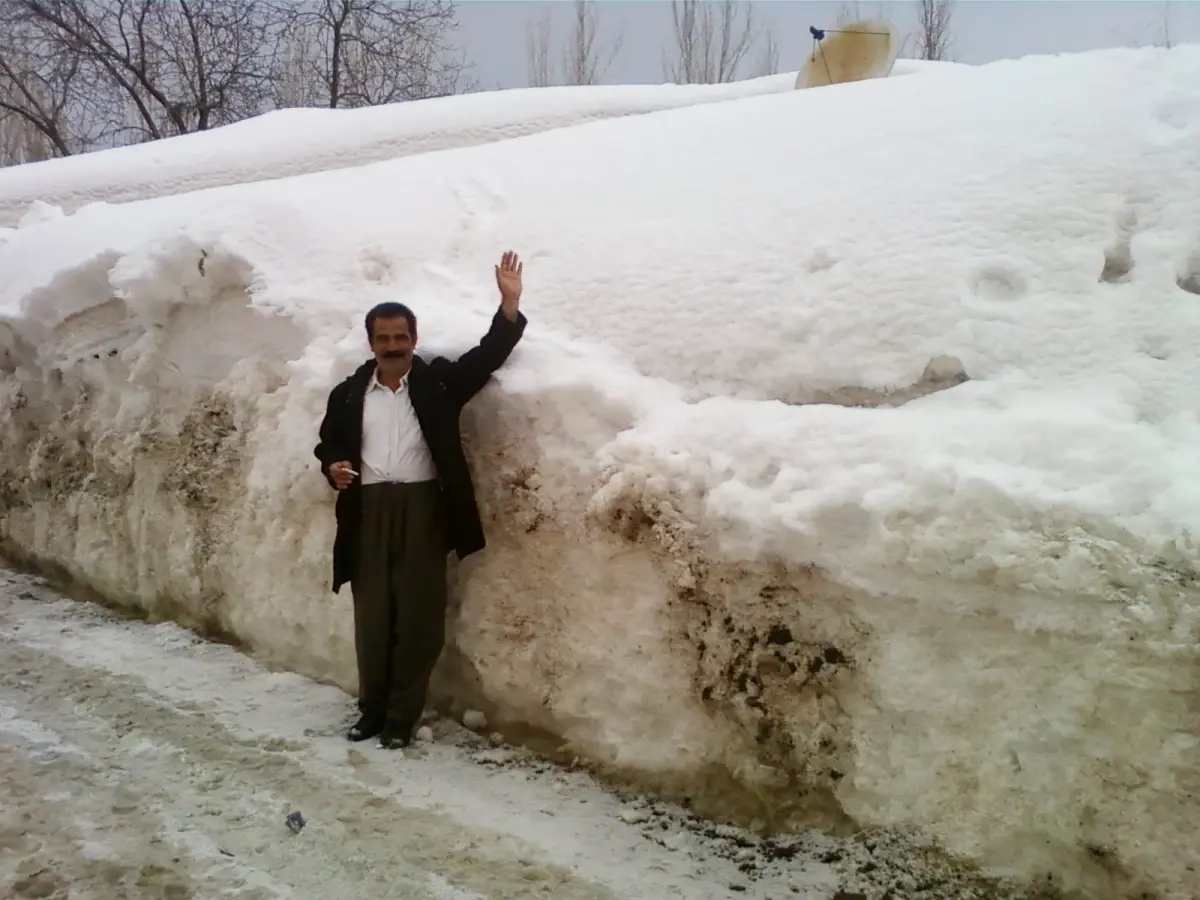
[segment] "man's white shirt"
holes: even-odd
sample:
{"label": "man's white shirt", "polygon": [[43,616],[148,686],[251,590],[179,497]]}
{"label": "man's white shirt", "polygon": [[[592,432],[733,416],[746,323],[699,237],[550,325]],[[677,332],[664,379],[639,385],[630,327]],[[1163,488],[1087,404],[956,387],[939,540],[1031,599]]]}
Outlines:
{"label": "man's white shirt", "polygon": [[411,402],[408,375],[402,379],[398,389],[394,392],[380,382],[377,370],[371,380],[364,398],[361,484],[365,485],[383,482],[416,482],[437,479],[437,471]]}

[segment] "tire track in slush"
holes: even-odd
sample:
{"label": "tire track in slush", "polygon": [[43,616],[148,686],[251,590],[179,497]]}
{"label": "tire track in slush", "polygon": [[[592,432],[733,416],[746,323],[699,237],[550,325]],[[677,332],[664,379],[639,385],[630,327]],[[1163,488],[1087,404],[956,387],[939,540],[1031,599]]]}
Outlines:
{"label": "tire track in slush", "polygon": [[[536,855],[507,835],[469,826],[436,810],[410,808],[349,781],[334,784],[310,773],[284,750],[265,747],[235,735],[205,713],[182,713],[149,696],[138,682],[92,667],[78,667],[0,634],[0,689],[13,716],[47,729],[80,750],[38,779],[38,747],[25,741],[24,752],[14,752],[13,729],[0,731],[0,749],[8,775],[0,784],[23,783],[24,801],[36,807],[55,800],[30,796],[29,785],[54,780],[61,793],[57,827],[89,821],[99,837],[116,838],[116,852],[130,843],[129,832],[144,837],[144,845],[128,864],[91,877],[78,858],[60,860],[61,873],[46,862],[42,889],[74,876],[145,884],[145,893],[127,892],[122,895],[184,898],[222,895],[257,900],[277,897],[400,898],[511,898],[543,895],[572,900],[616,900],[612,892],[556,866],[529,862]],[[302,806],[311,823],[295,836],[282,823],[290,804]],[[173,857],[148,847],[169,837],[176,847]],[[51,835],[28,834],[32,821],[21,840],[47,843]],[[72,885],[72,896],[85,896],[81,886]],[[77,837],[66,846],[97,838]],[[18,799],[6,790],[6,804]]]}

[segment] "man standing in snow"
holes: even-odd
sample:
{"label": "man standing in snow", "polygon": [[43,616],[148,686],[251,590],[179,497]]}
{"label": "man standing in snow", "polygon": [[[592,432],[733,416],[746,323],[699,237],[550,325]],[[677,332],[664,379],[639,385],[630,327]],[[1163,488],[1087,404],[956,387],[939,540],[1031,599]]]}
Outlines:
{"label": "man standing in snow", "polygon": [[328,482],[337,492],[332,591],[350,581],[353,596],[361,717],[348,734],[350,741],[361,741],[379,734],[382,747],[406,747],[423,711],[429,678],[443,648],[446,601],[446,557],[452,549],[461,560],[486,544],[458,424],[462,408],[506,361],[523,334],[527,318],[519,311],[523,266],[515,253],[505,252],[494,272],[502,303],[480,343],[454,362],[440,356],[428,362],[416,355],[417,321],[411,310],[399,303],[381,303],[366,314],[366,328],[373,357],[331,391],[314,453]]}

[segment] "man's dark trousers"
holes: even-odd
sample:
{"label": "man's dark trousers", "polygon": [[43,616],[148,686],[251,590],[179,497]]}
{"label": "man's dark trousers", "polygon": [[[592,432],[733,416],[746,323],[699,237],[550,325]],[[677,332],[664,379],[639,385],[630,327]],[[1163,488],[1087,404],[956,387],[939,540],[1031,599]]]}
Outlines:
{"label": "man's dark trousers", "polygon": [[381,483],[362,486],[362,515],[358,551],[351,583],[354,605],[356,646],[359,680],[359,706],[362,713],[408,730],[416,726],[423,711],[429,679],[444,645],[447,589],[446,571],[447,555],[445,512],[438,480],[410,483]]}

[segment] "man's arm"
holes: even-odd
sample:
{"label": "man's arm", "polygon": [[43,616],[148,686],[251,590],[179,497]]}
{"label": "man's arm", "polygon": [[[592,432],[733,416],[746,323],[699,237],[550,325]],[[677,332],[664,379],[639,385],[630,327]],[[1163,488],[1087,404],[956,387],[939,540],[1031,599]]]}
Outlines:
{"label": "man's arm", "polygon": [[488,331],[477,345],[453,362],[441,358],[434,361],[432,366],[454,401],[460,406],[464,405],[486,385],[492,374],[505,363],[521,338],[527,323],[526,317],[518,311],[513,320],[509,319],[501,309],[494,316]]}
{"label": "man's arm", "polygon": [[515,253],[508,251],[503,254],[501,261],[495,268],[497,286],[501,296],[501,303],[488,331],[477,346],[455,361],[435,360],[433,365],[439,377],[454,400],[461,408],[484,387],[493,373],[505,363],[522,336],[528,322],[518,308],[523,287],[523,265]]}
{"label": "man's arm", "polygon": [[319,442],[314,449],[314,454],[321,464],[321,472],[332,487],[336,488],[329,468],[333,463],[348,459],[344,447],[340,446],[342,429],[338,414],[342,401],[343,386],[339,385],[332,390],[327,401],[326,410],[319,429]]}

